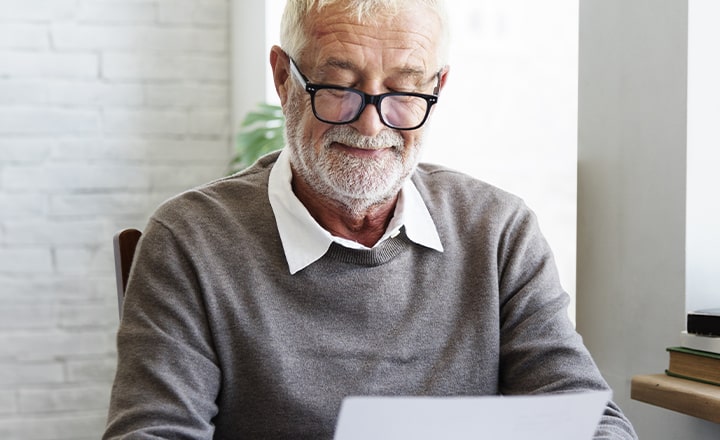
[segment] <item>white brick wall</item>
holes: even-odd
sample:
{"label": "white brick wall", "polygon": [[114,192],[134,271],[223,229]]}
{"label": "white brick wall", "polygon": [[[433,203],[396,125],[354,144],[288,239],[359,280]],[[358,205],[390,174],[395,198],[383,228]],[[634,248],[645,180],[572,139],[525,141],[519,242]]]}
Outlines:
{"label": "white brick wall", "polygon": [[115,337],[117,314],[111,243],[112,234],[122,226],[143,227],[150,212],[164,199],[187,188],[225,174],[231,154],[229,130],[230,99],[229,0],[0,0],[0,439],[99,439],[105,421],[109,392],[115,368]]}

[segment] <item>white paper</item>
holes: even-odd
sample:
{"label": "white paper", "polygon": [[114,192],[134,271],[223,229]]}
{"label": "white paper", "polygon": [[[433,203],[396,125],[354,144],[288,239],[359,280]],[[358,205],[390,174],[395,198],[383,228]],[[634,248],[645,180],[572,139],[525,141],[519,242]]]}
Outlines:
{"label": "white paper", "polygon": [[343,399],[334,440],[400,440],[404,439],[427,440],[501,439],[506,440],[575,440],[592,439],[608,401],[611,397],[611,391],[595,391],[579,393],[520,396],[440,397],[378,397],[354,396]]}

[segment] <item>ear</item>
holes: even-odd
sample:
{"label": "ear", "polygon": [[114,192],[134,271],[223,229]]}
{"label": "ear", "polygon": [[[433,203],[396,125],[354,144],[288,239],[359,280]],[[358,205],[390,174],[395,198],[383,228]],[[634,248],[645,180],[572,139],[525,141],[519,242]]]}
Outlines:
{"label": "ear", "polygon": [[440,91],[446,86],[446,82],[448,78],[450,67],[451,66],[447,65],[445,66],[444,66],[440,74],[439,92]]}
{"label": "ear", "polygon": [[289,65],[289,59],[286,53],[278,46],[272,46],[270,53],[270,62],[272,70],[274,83],[276,91],[280,99],[282,105],[284,105],[287,100],[288,93],[287,90],[287,82],[290,78]]}

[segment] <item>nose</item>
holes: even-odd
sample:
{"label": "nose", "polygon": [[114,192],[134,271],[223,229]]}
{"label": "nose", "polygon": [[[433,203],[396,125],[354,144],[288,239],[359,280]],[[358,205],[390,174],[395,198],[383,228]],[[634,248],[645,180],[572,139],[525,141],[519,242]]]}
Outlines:
{"label": "nose", "polygon": [[372,137],[376,135],[386,128],[386,127],[381,120],[377,106],[374,104],[369,104],[365,107],[357,120],[351,124],[363,135]]}

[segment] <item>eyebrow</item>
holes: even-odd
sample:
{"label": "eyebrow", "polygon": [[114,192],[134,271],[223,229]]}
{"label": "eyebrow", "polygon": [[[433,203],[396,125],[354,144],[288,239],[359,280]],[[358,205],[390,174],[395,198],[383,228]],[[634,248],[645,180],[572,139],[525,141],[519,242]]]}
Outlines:
{"label": "eyebrow", "polygon": [[357,71],[361,69],[354,63],[350,61],[338,59],[339,58],[330,58],[324,63],[323,67],[332,67],[347,70]]}

